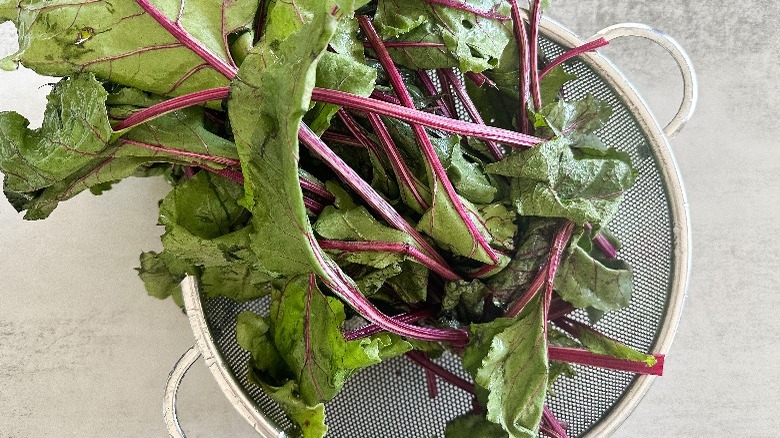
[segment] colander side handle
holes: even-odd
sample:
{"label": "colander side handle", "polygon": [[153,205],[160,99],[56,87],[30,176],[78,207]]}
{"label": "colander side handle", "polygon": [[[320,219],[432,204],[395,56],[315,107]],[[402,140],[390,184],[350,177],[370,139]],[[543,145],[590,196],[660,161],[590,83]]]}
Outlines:
{"label": "colander side handle", "polygon": [[187,438],[178,421],[176,404],[177,398],[177,393],[182,380],[189,368],[202,356],[196,346],[193,346],[178,360],[170,374],[167,381],[163,405],[163,416],[170,438]]}
{"label": "colander side handle", "polygon": [[677,135],[693,115],[696,107],[698,96],[698,81],[690,58],[683,48],[675,39],[656,29],[643,24],[631,23],[621,23],[606,28],[596,33],[590,40],[603,38],[609,41],[621,37],[629,36],[634,37],[642,37],[660,45],[673,56],[680,70],[683,80],[683,100],[676,114],[663,130],[668,138],[672,138]]}

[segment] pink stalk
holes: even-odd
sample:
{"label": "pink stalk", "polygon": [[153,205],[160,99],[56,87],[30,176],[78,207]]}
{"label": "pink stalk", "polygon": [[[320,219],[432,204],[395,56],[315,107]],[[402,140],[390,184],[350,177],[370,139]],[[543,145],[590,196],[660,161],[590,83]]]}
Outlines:
{"label": "pink stalk", "polygon": [[510,20],[510,18],[500,14],[490,11],[483,11],[475,8],[467,4],[454,0],[426,0],[424,1],[430,4],[436,4],[455,9],[457,9],[490,19],[505,21]]}
{"label": "pink stalk", "polygon": [[[374,324],[370,324],[362,328],[347,332],[343,335],[347,341],[361,339],[382,332],[382,328]],[[433,311],[428,308],[391,317],[394,320],[404,323],[413,323],[433,316]]]}
{"label": "pink stalk", "polygon": [[[417,74],[420,81],[423,86],[424,91],[430,96],[437,96],[438,92],[434,84],[427,71],[423,70],[418,70]],[[444,117],[455,118],[454,113],[450,111],[450,108],[446,105],[444,101],[441,97],[437,97],[436,104],[441,111]]]}
{"label": "pink stalk", "polygon": [[545,405],[543,409],[542,423],[540,428],[548,435],[552,438],[569,438],[567,433],[565,429],[561,423],[554,415],[551,409],[546,405]]}
{"label": "pink stalk", "polygon": [[438,389],[436,379],[436,374],[432,371],[426,368],[425,370],[424,368],[427,390],[428,388],[428,394],[429,398],[434,399],[438,396]]}
{"label": "pink stalk", "polygon": [[[436,48],[445,47],[445,44],[441,43],[428,42],[418,41],[384,41],[383,44],[388,48],[421,48],[432,47]],[[366,42],[363,42],[364,47],[371,48],[370,43]]]}
{"label": "pink stalk", "polygon": [[331,131],[327,131],[323,133],[321,138],[326,141],[344,144],[345,145],[359,147],[363,147],[362,143],[353,137],[349,135],[344,134]]}
{"label": "pink stalk", "polygon": [[[549,321],[549,316],[550,304],[552,297],[555,276],[564,250],[570,239],[574,229],[574,223],[567,220],[556,234],[553,243],[551,247],[547,265],[546,284],[545,293],[543,302],[544,322]],[[545,322],[545,336],[547,333],[547,325]]]}
{"label": "pink stalk", "polygon": [[243,185],[244,181],[243,174],[239,171],[234,170],[229,168],[218,169],[205,166],[199,166],[202,168],[210,172],[224,177],[239,184]]}
{"label": "pink stalk", "polygon": [[446,107],[452,118],[457,118],[457,111],[451,92],[451,88],[446,76],[443,73],[441,68],[436,70],[437,77],[441,85],[442,93],[441,100],[445,103]]}
{"label": "pink stalk", "polygon": [[530,71],[530,89],[534,104],[536,112],[542,107],[538,65],[539,32],[539,28],[541,17],[541,0],[533,0],[531,13],[530,34],[529,49]]}
{"label": "pink stalk", "polygon": [[140,147],[154,151],[168,154],[180,157],[184,157],[213,163],[228,166],[236,166],[240,165],[240,161],[220,156],[211,155],[171,148],[159,145],[155,145],[142,142],[125,138],[123,138],[119,141],[124,144],[130,144],[134,146]]}
{"label": "pink stalk", "polygon": [[375,133],[378,137],[386,155],[387,155],[400,183],[407,187],[418,204],[424,210],[429,209],[429,203],[421,193],[418,186],[419,182],[411,172],[394,142],[386,126],[379,116],[373,113],[368,113],[368,119]]}
{"label": "pink stalk", "polygon": [[182,27],[179,21],[186,2],[181,2],[181,8],[176,21],[173,21],[168,18],[159,10],[151,4],[149,0],[136,0],[139,6],[180,42],[207,62],[211,66],[229,79],[233,79],[237,73],[237,68],[231,65],[212,52],[201,43],[196,40],[193,36]]}
{"label": "pink stalk", "polygon": [[[472,236],[475,243],[473,251],[476,251],[476,245],[481,246],[494,264],[498,263],[498,257],[488,243],[469,216],[456,192],[443,167],[423,126],[413,123],[411,126],[433,175],[434,193],[439,182]],[[403,104],[410,109],[414,108],[413,100],[409,94],[397,69],[386,49],[382,46],[381,41],[369,18],[365,16],[357,16],[358,21],[387,73],[396,94]]]}
{"label": "pink stalk", "polygon": [[433,372],[438,376],[447,382],[472,394],[475,394],[475,389],[474,384],[458,376],[447,369],[426,358],[422,352],[416,351],[411,351],[406,353],[407,357],[421,366]]}
{"label": "pink stalk", "polygon": [[330,202],[335,201],[335,196],[329,191],[327,189],[324,184],[319,181],[310,179],[304,176],[299,174],[299,181],[302,189],[306,190],[321,197]]}
{"label": "pink stalk", "polygon": [[550,312],[547,318],[551,321],[555,321],[566,316],[575,310],[574,306],[567,302],[561,299],[553,299],[550,308]]}
{"label": "pink stalk", "polygon": [[408,243],[394,242],[370,241],[351,241],[329,240],[318,240],[320,247],[326,249],[336,250],[353,253],[366,252],[381,252],[401,254],[411,258],[420,263],[446,280],[451,281],[455,281],[462,278],[448,268],[425,254],[416,247]]}
{"label": "pink stalk", "polygon": [[546,141],[544,139],[521,133],[500,128],[477,124],[439,116],[430,113],[382,101],[375,98],[368,98],[335,90],[316,88],[312,91],[312,100],[320,102],[330,103],[345,107],[391,117],[411,123],[417,124],[451,133],[478,138],[484,140],[492,140],[510,146],[527,148]]}
{"label": "pink stalk", "polygon": [[181,109],[215,100],[221,100],[227,97],[227,93],[225,88],[214,88],[199,91],[172,98],[136,112],[126,118],[115,126],[113,130],[118,131],[135,126],[162,115]]}
{"label": "pink stalk", "polygon": [[557,57],[544,68],[539,74],[539,78],[541,79],[552,70],[552,69],[566,61],[582,54],[596,49],[605,46],[609,44],[609,41],[602,37],[569,50]]}
{"label": "pink stalk", "polygon": [[352,135],[361,145],[376,156],[381,161],[383,161],[376,144],[364,134],[359,125],[352,116],[347,113],[343,108],[340,108],[336,113]]}
{"label": "pink stalk", "polygon": [[371,94],[371,98],[396,105],[401,105],[401,101],[396,97],[388,93],[378,90],[373,90]]}
{"label": "pink stalk", "polygon": [[482,87],[485,83],[492,87],[496,88],[497,86],[495,82],[490,79],[482,73],[467,72],[463,75],[479,87]]}
{"label": "pink stalk", "polygon": [[[479,112],[463,86],[454,72],[450,69],[443,69],[443,73],[454,90],[473,122],[483,125],[485,124]],[[494,142],[489,140],[485,142],[494,160],[498,161],[504,158],[504,151]]]}
{"label": "pink stalk", "polygon": [[529,83],[530,79],[529,73],[530,69],[529,47],[528,34],[526,30],[525,23],[521,15],[519,6],[516,0],[509,0],[511,8],[511,15],[513,23],[513,32],[518,52],[519,76],[519,111],[518,115],[521,132],[528,134],[531,132],[530,123],[528,119],[527,110],[528,101],[530,93]]}
{"label": "pink stalk", "polygon": [[446,267],[446,261],[418,231],[411,225],[378,193],[352,169],[304,124],[300,124],[299,137],[304,145],[317,155],[346,183],[351,187],[381,216],[390,224],[396,228],[409,234],[422,249],[432,258]]}
{"label": "pink stalk", "polygon": [[550,346],[548,349],[548,356],[549,360],[562,361],[582,365],[593,366],[610,369],[648,375],[655,375],[659,376],[663,374],[663,369],[665,356],[661,354],[654,354],[656,361],[655,365],[649,367],[646,362],[614,358],[606,355],[596,354],[586,350],[578,348],[560,347]]}
{"label": "pink stalk", "polygon": [[[593,238],[593,242],[606,258],[611,259],[616,258],[617,254],[617,249],[609,241],[603,234],[599,233]],[[592,225],[589,223],[585,223],[584,227],[589,233],[592,229]]]}
{"label": "pink stalk", "polygon": [[313,199],[312,199],[305,196],[303,197],[304,205],[305,207],[313,213],[315,214],[319,214],[324,209],[324,205],[321,203]]}

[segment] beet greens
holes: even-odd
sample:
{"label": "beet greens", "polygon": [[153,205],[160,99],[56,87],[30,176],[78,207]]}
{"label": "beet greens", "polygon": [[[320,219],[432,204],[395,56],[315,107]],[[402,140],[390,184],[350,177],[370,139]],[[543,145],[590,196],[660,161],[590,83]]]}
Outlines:
{"label": "beet greens", "polygon": [[[564,100],[562,89],[576,78],[561,67],[567,60],[607,44],[600,38],[546,62],[538,44],[543,1],[533,0],[527,12],[516,1],[390,0],[211,1],[125,0],[110,2],[79,1],[43,7],[43,3],[0,0],[0,20],[16,23],[21,49],[1,62],[5,68],[21,64],[43,74],[63,77],[51,91],[42,127],[31,131],[25,118],[14,112],[0,113],[0,163],[7,200],[29,220],[46,218],[59,203],[86,189],[98,194],[125,177],[164,175],[174,187],[160,205],[163,251],[142,253],[139,273],[150,295],[181,301],[178,285],[185,275],[196,275],[206,296],[241,300],[270,298],[270,315],[240,314],[237,323],[237,343],[251,353],[249,378],[281,405],[306,437],[321,437],[327,432],[325,406],[357,370],[403,355],[423,367],[430,396],[436,396],[438,379],[474,395],[474,410],[450,421],[444,435],[455,438],[477,426],[488,436],[567,437],[566,428],[546,405],[550,384],[577,364],[659,376],[664,356],[643,354],[583,323],[582,314],[595,315],[627,307],[633,286],[631,268],[617,258],[619,246],[607,226],[637,176],[628,155],[607,146],[595,133],[610,120],[610,106],[590,95],[578,100]],[[430,358],[446,351],[461,357],[471,381],[455,375]],[[364,326],[346,331],[347,319]]]}

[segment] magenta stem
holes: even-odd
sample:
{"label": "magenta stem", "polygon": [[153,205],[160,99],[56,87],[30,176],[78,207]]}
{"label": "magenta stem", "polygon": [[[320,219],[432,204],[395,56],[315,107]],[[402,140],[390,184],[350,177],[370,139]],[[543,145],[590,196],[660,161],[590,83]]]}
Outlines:
{"label": "magenta stem", "polygon": [[412,226],[378,193],[352,169],[303,123],[299,129],[299,137],[304,145],[317,155],[347,184],[351,187],[381,216],[390,224],[396,228],[409,234],[420,247],[432,258],[446,267],[446,261],[418,231]]}
{"label": "magenta stem", "polygon": [[368,98],[335,90],[315,88],[312,93],[312,100],[320,102],[330,103],[349,108],[371,112],[381,115],[391,117],[411,123],[417,124],[451,133],[478,138],[484,140],[492,140],[510,146],[527,148],[541,143],[546,140],[534,136],[491,126],[477,124],[444,117],[418,110],[386,102],[373,98]]}
{"label": "magenta stem", "polygon": [[325,207],[323,204],[316,200],[303,196],[304,206],[316,215],[320,213]]}
{"label": "magenta stem", "polygon": [[[439,182],[470,233],[476,244],[482,248],[494,264],[498,264],[498,257],[478,229],[467,213],[444,169],[423,126],[412,122],[411,127],[433,174],[433,190],[435,194],[437,181]],[[369,18],[365,16],[357,16],[358,21],[368,40],[371,44],[387,74],[397,96],[408,109],[414,109],[414,103],[395,65],[386,49],[382,46],[381,41]],[[473,251],[477,251],[475,246]]]}
{"label": "magenta stem", "polygon": [[[574,229],[574,222],[567,220],[557,233],[551,247],[547,265],[545,294],[543,302],[544,322],[549,321],[550,305],[552,298],[555,276],[561,260],[563,252],[570,239]],[[546,322],[544,326],[546,336],[547,333],[547,326]]]}
{"label": "magenta stem", "polygon": [[426,255],[416,247],[408,243],[394,242],[370,241],[351,241],[329,240],[318,240],[321,248],[341,251],[353,253],[364,252],[382,252],[400,254],[404,255],[413,259],[440,275],[444,279],[450,281],[454,281],[462,279],[447,267]]}
{"label": "magenta stem", "polygon": [[426,384],[428,390],[428,394],[429,398],[434,399],[438,396],[438,388],[436,378],[436,374],[432,371],[426,368],[424,369]]}
{"label": "magenta stem", "polygon": [[467,72],[463,75],[479,87],[482,87],[485,83],[492,87],[496,88],[497,86],[495,82],[490,79],[482,73]]}
{"label": "magenta stem", "polygon": [[540,110],[542,106],[538,65],[539,33],[539,29],[541,17],[541,0],[534,0],[532,5],[529,44],[529,57],[530,65],[529,69],[530,77],[530,89],[536,111]]}
{"label": "magenta stem", "polygon": [[569,438],[567,433],[565,429],[559,420],[555,416],[551,409],[546,405],[545,405],[543,409],[542,424],[540,425],[543,431],[552,438]]}
{"label": "magenta stem", "polygon": [[383,161],[376,144],[364,134],[359,125],[350,114],[348,114],[344,108],[340,108],[337,112],[337,114],[348,130],[352,135],[362,146],[372,153],[379,159]]}
{"label": "magenta stem", "polygon": [[[484,126],[485,124],[479,112],[463,86],[454,72],[450,69],[443,69],[443,73],[447,80],[454,90],[473,122]],[[504,152],[499,145],[492,141],[488,140],[485,143],[494,160],[498,161],[504,158]]]}
{"label": "magenta stem", "polygon": [[445,381],[471,394],[475,394],[475,389],[474,384],[458,376],[445,368],[426,358],[422,352],[416,351],[411,351],[406,353],[406,356],[413,361],[424,368],[430,370]]}
{"label": "magenta stem", "polygon": [[[438,92],[430,76],[427,71],[423,70],[418,70],[417,73],[420,82],[423,86],[424,91],[430,96],[437,96]],[[449,107],[445,103],[443,99],[439,95],[435,102],[444,117],[455,118],[454,113],[451,112]]]}
{"label": "magenta stem", "polygon": [[374,90],[371,94],[371,98],[396,105],[401,105],[401,101],[396,97],[391,94],[378,90]]}
{"label": "magenta stem", "polygon": [[[441,43],[428,42],[416,41],[383,41],[384,46],[388,48],[425,48],[432,47],[436,48],[445,47],[445,44]],[[371,48],[370,43],[366,42],[363,42],[364,47]]]}
{"label": "magenta stem", "polygon": [[[370,324],[364,327],[344,333],[344,338],[348,341],[360,339],[382,332],[384,330],[375,324]],[[404,323],[413,323],[433,316],[432,310],[428,308],[416,311],[391,317],[394,320]]]}
{"label": "magenta stem", "polygon": [[299,174],[299,180],[301,188],[321,197],[330,202],[335,201],[335,196],[329,191],[327,189],[324,184],[319,181],[313,180]]}
{"label": "magenta stem", "polygon": [[609,41],[602,37],[586,43],[582,45],[569,50],[557,57],[544,68],[539,74],[539,78],[541,79],[553,69],[557,66],[570,59],[585,53],[607,45],[609,44]]}
{"label": "magenta stem", "polygon": [[363,147],[362,143],[353,137],[349,135],[344,134],[331,131],[327,131],[323,133],[321,138],[326,141],[344,144],[345,145],[358,147],[362,148]]}
{"label": "magenta stem", "polygon": [[219,100],[226,98],[228,94],[225,88],[213,88],[195,92],[172,98],[136,112],[123,120],[114,127],[114,131],[120,131],[140,124],[165,114],[192,106],[202,104],[210,101]]}
{"label": "magenta stem", "polygon": [[445,77],[443,73],[441,68],[436,70],[437,77],[441,85],[442,92],[440,100],[443,101],[449,113],[451,118],[457,118],[457,111],[454,100],[453,100],[450,86],[446,76]]}
{"label": "magenta stem", "polygon": [[517,0],[509,0],[511,8],[511,15],[513,23],[513,33],[517,47],[519,78],[519,94],[518,115],[521,132],[528,134],[531,132],[527,111],[528,102],[530,93],[529,83],[530,79],[530,66],[528,33],[526,29],[525,22],[521,14]]}
{"label": "magenta stem", "polygon": [[[198,41],[188,32],[182,27],[178,20],[174,22],[169,19],[159,10],[150,3],[149,0],[136,0],[139,6],[180,42],[207,62],[212,67],[229,79],[233,79],[237,73],[237,68],[231,65],[212,52]],[[184,7],[184,2],[181,2],[182,8]]]}
{"label": "magenta stem", "polygon": [[124,144],[129,144],[157,152],[165,153],[180,157],[184,157],[213,163],[228,166],[236,166],[240,165],[240,161],[220,156],[211,155],[171,148],[159,145],[155,145],[142,142],[125,138],[123,138],[119,141]]}
{"label": "magenta stem", "polygon": [[649,366],[646,362],[615,358],[606,355],[596,354],[586,350],[577,348],[561,347],[550,346],[548,349],[548,356],[549,360],[562,361],[582,365],[593,366],[610,369],[648,375],[655,375],[659,376],[663,374],[664,360],[665,356],[661,354],[654,354],[656,361],[655,365]]}
{"label": "magenta stem", "polygon": [[454,0],[426,0],[424,1],[430,4],[435,4],[456,9],[457,9],[490,19],[505,21],[510,20],[510,18],[500,14],[490,11],[483,11],[475,8],[467,4]]}
{"label": "magenta stem", "polygon": [[[611,259],[615,259],[617,255],[617,250],[601,232],[593,238],[593,242],[606,258]],[[589,223],[585,223],[584,227],[589,233],[592,229],[592,225]]]}
{"label": "magenta stem", "polygon": [[396,146],[386,126],[379,116],[373,113],[368,113],[368,119],[384,150],[389,159],[394,171],[399,179],[401,184],[405,185],[409,190],[421,209],[426,210],[430,207],[427,200],[420,191],[418,181],[407,166],[399,150]]}

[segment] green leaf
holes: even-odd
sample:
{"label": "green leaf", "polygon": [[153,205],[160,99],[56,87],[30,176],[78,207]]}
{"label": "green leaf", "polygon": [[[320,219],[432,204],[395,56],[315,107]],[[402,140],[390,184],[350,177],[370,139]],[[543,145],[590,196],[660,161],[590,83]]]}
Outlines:
{"label": "green leaf", "polygon": [[[316,83],[318,87],[346,92],[364,97],[368,97],[374,89],[377,75],[376,70],[349,56],[331,52],[324,52],[317,66]],[[321,103],[316,103],[307,116],[307,120],[311,120],[309,125],[312,130],[319,135],[330,126],[330,121],[340,107],[336,105]],[[342,20],[342,22],[353,21],[355,20]]]}
{"label": "green leaf", "polygon": [[152,252],[143,252],[140,257],[140,267],[136,269],[149,295],[159,299],[165,299],[172,296],[174,300],[180,307],[183,307],[183,302],[181,294],[180,283],[188,273],[194,269],[189,265],[169,256],[164,252],[160,253]]}
{"label": "green leaf", "polygon": [[[227,85],[228,80],[214,69],[204,65],[204,60],[182,44],[133,1],[108,2],[57,0],[31,0],[17,1],[3,0],[3,16],[15,22],[19,35],[19,51],[5,59],[5,64],[19,62],[43,75],[65,76],[84,71],[94,73],[98,78],[163,95],[179,95],[204,89]],[[176,21],[202,45],[225,62],[230,62],[229,49],[225,46],[229,35],[251,31],[258,1],[229,1],[193,0],[185,3],[169,0],[156,0],[153,4],[170,19]]]}
{"label": "green leaf", "polygon": [[547,353],[547,345],[543,328],[545,323],[540,299],[530,302],[527,310],[516,319],[508,321],[500,318],[490,323],[472,326],[471,332],[477,337],[471,340],[464,357],[464,367],[473,371],[479,357],[485,350],[486,345],[490,345],[476,370],[475,382],[488,391],[487,404],[487,419],[502,426],[510,437],[536,438],[546,395],[548,376]]}
{"label": "green leaf", "polygon": [[0,112],[0,170],[6,175],[5,191],[24,193],[36,191],[50,186],[68,177],[90,162],[106,148],[112,131],[106,113],[105,101],[107,93],[92,74],[85,74],[66,79],[56,84],[49,95],[42,126],[34,131],[27,128],[29,121],[15,112]]}
{"label": "green leaf", "polygon": [[[588,134],[603,127],[612,114],[612,108],[606,101],[598,100],[591,94],[587,94],[584,98],[574,101],[559,100],[544,107],[537,117],[535,124],[537,128],[547,127],[557,136],[569,135],[573,133]],[[545,132],[539,135],[545,136]]]}
{"label": "green leaf", "polygon": [[323,295],[312,276],[300,276],[289,281],[282,292],[274,292],[270,310],[271,320],[271,331],[275,345],[298,383],[302,400],[309,406],[332,399],[341,388],[347,377],[357,369],[375,363],[379,360],[378,356],[369,357],[360,341],[346,342],[341,332],[341,327],[345,319],[343,304],[337,299]]}
{"label": "green leaf", "polygon": [[277,349],[270,334],[270,326],[267,318],[249,311],[244,311],[236,318],[236,341],[239,346],[250,353],[251,357],[248,364],[252,380],[275,386],[280,386],[292,376],[281,355]]}
{"label": "green leaf", "polygon": [[261,381],[258,382],[269,397],[281,406],[290,418],[297,423],[301,430],[302,434],[302,438],[323,438],[327,432],[328,428],[325,421],[324,403],[318,403],[312,406],[305,403],[299,394],[299,389],[297,384],[293,381],[287,381],[282,387],[272,386]]}
{"label": "green leaf", "polygon": [[[396,41],[431,42],[444,44],[444,49],[437,47],[414,47],[399,49],[391,49],[391,55],[396,62],[414,69],[431,69],[447,67],[459,67],[461,71],[472,71],[479,72],[497,66],[500,57],[511,36],[511,26],[507,26],[497,20],[485,18],[459,9],[412,0],[380,0],[377,4],[377,12],[374,20],[378,31],[384,39],[392,38]],[[477,9],[509,15],[509,6],[504,2],[493,0],[473,0],[468,4]]]}
{"label": "green leaf", "polygon": [[579,245],[570,245],[555,278],[555,288],[562,298],[578,308],[586,308],[591,307],[604,312],[625,308],[629,304],[633,287],[633,280],[631,268],[624,262],[617,260],[602,260],[587,252]]}
{"label": "green leaf", "polygon": [[460,280],[445,283],[444,296],[442,303],[442,311],[449,311],[454,310],[459,307],[469,320],[479,320],[483,314],[484,298],[490,290],[479,280],[475,279],[470,281]]}
{"label": "green leaf", "polygon": [[558,226],[557,221],[548,219],[536,219],[530,221],[523,229],[520,245],[515,252],[506,268],[489,279],[486,283],[493,293],[494,299],[504,303],[509,303],[523,293],[548,256],[551,241],[554,233]]}
{"label": "green leaf", "polygon": [[562,88],[567,83],[577,79],[577,76],[566,72],[561,66],[556,66],[543,77],[540,82],[540,92],[542,104],[544,106],[553,102],[557,99]]}
{"label": "green leaf", "polygon": [[491,238],[491,243],[500,249],[506,251],[512,251],[515,245],[514,241],[518,228],[516,222],[517,216],[515,212],[509,209],[503,203],[492,203],[494,204],[478,205],[477,210]]}
{"label": "green leaf", "polygon": [[505,438],[508,436],[501,426],[489,421],[483,415],[477,414],[465,414],[448,422],[445,431],[445,438]]}
{"label": "green leaf", "polygon": [[347,0],[322,2],[311,0],[291,3],[278,2],[271,5],[265,34],[246,59],[231,87],[231,97],[228,101],[230,120],[236,140],[245,180],[245,204],[252,213],[252,219],[256,232],[253,236],[252,247],[262,264],[277,275],[297,275],[316,271],[327,276],[327,272],[320,268],[319,257],[325,257],[313,241],[313,233],[309,224],[298,179],[298,129],[303,116],[308,109],[311,91],[315,83],[317,63],[325,51],[338,23],[330,11],[339,10],[339,14],[352,13],[355,3]]}
{"label": "green leaf", "polygon": [[567,218],[581,225],[588,221],[597,227],[608,222],[615,214],[626,190],[632,186],[636,178],[636,173],[627,154],[612,149],[604,153],[589,153],[581,149],[573,150],[566,138],[558,138],[510,156],[499,162],[486,165],[485,170],[490,173],[515,177],[512,181],[512,191],[516,209],[519,215]]}

